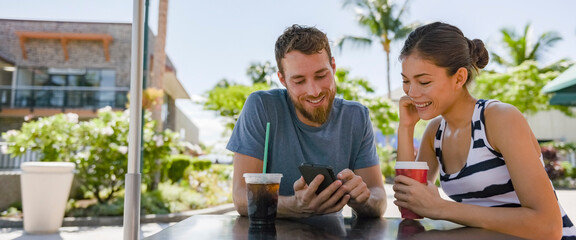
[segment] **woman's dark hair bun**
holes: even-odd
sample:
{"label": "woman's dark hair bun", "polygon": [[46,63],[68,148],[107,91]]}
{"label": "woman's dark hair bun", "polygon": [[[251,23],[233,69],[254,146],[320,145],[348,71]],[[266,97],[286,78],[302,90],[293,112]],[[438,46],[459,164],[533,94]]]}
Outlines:
{"label": "woman's dark hair bun", "polygon": [[482,40],[478,39],[474,39],[472,40],[468,40],[468,42],[470,50],[470,56],[472,59],[472,64],[474,64],[478,69],[482,69],[488,64],[489,60],[489,55],[487,50]]}

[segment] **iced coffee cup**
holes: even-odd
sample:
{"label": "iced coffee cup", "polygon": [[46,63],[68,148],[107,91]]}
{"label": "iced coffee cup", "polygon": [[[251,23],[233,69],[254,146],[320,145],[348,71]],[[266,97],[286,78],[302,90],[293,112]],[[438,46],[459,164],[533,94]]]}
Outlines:
{"label": "iced coffee cup", "polygon": [[276,217],[280,182],[283,175],[276,173],[245,173],[244,175],[247,191],[248,214],[251,225],[270,225],[275,223],[275,219]]}
{"label": "iced coffee cup", "polygon": [[[427,185],[427,180],[428,166],[426,162],[399,161],[397,161],[395,165],[395,171],[397,176],[402,175],[407,176],[420,182]],[[424,218],[406,208],[400,208],[401,217],[407,219],[419,219]]]}

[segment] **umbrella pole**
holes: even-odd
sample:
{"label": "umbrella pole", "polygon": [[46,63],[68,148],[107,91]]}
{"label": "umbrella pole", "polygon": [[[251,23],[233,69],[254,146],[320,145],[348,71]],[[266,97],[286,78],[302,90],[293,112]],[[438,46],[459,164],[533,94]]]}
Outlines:
{"label": "umbrella pole", "polygon": [[133,7],[132,37],[131,52],[131,71],[130,94],[130,105],[129,107],[130,115],[128,143],[128,170],[126,175],[125,188],[124,211],[124,240],[138,240],[140,237],[140,190],[141,180],[140,169],[141,147],[141,138],[142,120],[140,116],[142,107],[142,83],[143,75],[144,17],[143,0],[133,0]]}

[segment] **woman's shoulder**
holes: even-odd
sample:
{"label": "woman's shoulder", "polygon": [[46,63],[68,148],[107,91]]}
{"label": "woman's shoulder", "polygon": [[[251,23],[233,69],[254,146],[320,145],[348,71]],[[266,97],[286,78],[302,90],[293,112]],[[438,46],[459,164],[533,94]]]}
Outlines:
{"label": "woman's shoulder", "polygon": [[437,131],[443,119],[441,116],[439,116],[435,118],[430,120],[427,125],[424,134],[423,139],[427,139],[426,140],[435,138],[432,136],[436,136]]}
{"label": "woman's shoulder", "polygon": [[486,106],[484,112],[484,118],[489,122],[495,122],[489,120],[501,120],[499,122],[506,122],[506,120],[511,120],[515,119],[519,117],[524,118],[523,114],[514,106],[508,103],[497,101],[490,101]]}
{"label": "woman's shoulder", "polygon": [[484,114],[486,129],[489,141],[496,150],[499,151],[499,147],[501,143],[498,139],[509,139],[510,136],[521,137],[521,136],[528,137],[523,135],[530,132],[530,127],[524,115],[514,106],[508,103],[494,102],[486,106]]}
{"label": "woman's shoulder", "polygon": [[442,116],[437,116],[429,121],[426,127],[426,129],[431,129],[435,131],[440,125],[443,119]]}

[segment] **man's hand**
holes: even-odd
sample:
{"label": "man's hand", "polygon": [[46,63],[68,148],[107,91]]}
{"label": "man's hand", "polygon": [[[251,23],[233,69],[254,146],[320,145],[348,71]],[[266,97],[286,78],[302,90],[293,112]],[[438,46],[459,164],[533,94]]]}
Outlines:
{"label": "man's hand", "polygon": [[346,168],[337,174],[337,179],[344,182],[340,189],[345,191],[350,196],[350,200],[348,204],[354,211],[357,216],[362,217],[381,217],[384,213],[386,209],[386,193],[384,187],[382,175],[379,165],[358,169],[352,171]]}
{"label": "man's hand", "polygon": [[317,175],[311,183],[307,185],[302,177],[294,183],[295,199],[295,210],[301,213],[310,215],[331,213],[339,211],[347,204],[351,197],[341,187],[343,182],[339,180],[334,182],[319,194],[317,196],[316,191],[324,179],[324,175]]}
{"label": "man's hand", "polygon": [[370,190],[367,186],[367,184],[363,181],[362,177],[357,175],[352,171],[348,169],[345,169],[338,173],[337,178],[344,183],[341,189],[343,189],[350,197],[349,205],[354,208],[358,208],[364,206],[367,202],[371,194]]}

